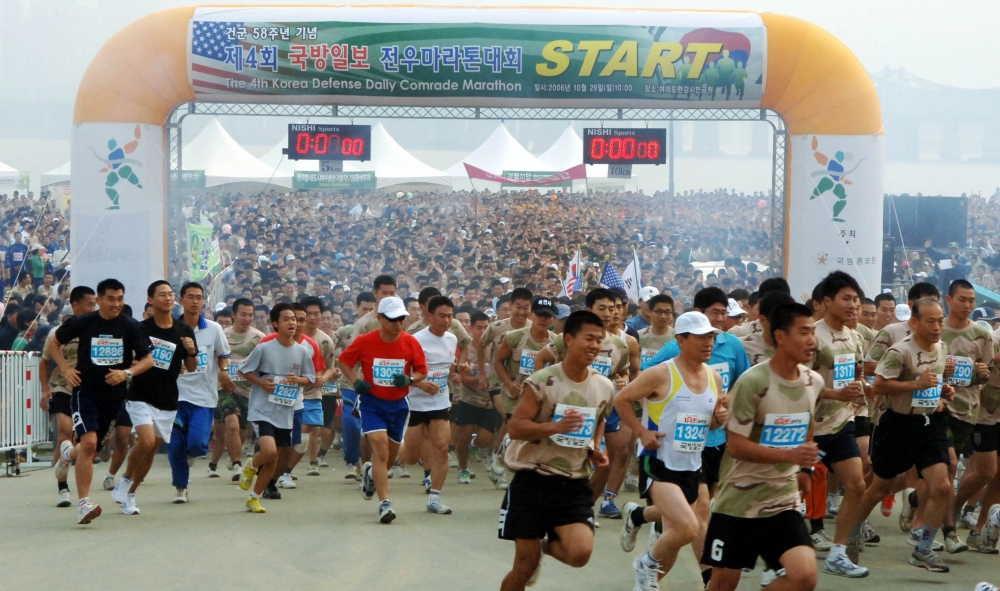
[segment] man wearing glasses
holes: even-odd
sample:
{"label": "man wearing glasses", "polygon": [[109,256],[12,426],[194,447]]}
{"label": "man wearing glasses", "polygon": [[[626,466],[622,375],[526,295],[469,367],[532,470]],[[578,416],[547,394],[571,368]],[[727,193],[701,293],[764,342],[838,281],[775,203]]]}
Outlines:
{"label": "man wearing glasses", "polygon": [[[409,406],[406,398],[411,384],[419,383],[427,376],[426,356],[419,341],[402,330],[408,314],[401,299],[393,295],[380,299],[377,309],[378,329],[358,336],[339,357],[339,365],[344,376],[357,392],[362,434],[369,440],[373,454],[373,462],[365,462],[362,471],[362,488],[366,501],[377,493],[380,501],[379,518],[381,523],[389,524],[396,516],[388,499],[388,470],[395,462],[408,422]],[[356,364],[361,364],[362,376],[358,376],[355,371]]]}

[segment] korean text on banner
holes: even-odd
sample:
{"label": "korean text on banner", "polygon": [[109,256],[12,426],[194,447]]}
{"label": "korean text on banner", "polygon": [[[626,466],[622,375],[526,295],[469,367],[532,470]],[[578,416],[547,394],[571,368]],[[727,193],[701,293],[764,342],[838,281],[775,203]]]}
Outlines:
{"label": "korean text on banner", "polygon": [[213,227],[209,226],[187,223],[187,229],[190,264],[190,280],[195,282],[203,280],[209,274],[217,271],[222,267],[218,251],[212,240]]}
{"label": "korean text on banner", "polygon": [[280,8],[198,8],[191,20],[188,39],[188,76],[199,100],[219,100],[223,97],[272,95],[377,97],[382,100],[485,98],[518,102],[549,100],[665,102],[749,108],[759,107],[766,81],[766,30],[759,15],[748,13],[626,12],[612,13],[515,11],[499,17],[472,9],[451,9],[437,22],[427,22],[426,11],[404,7],[343,9],[318,7]]}

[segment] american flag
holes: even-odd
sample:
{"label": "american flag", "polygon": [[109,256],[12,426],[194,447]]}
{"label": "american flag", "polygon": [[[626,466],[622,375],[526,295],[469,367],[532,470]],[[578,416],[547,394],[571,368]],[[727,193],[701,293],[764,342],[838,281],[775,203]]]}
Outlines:
{"label": "american flag", "polygon": [[194,21],[192,35],[192,51],[193,55],[218,61],[225,62],[228,48],[236,46],[239,41],[234,34],[230,40],[230,34],[227,34],[227,29],[231,32],[244,25],[241,22]]}
{"label": "american flag", "polygon": [[610,263],[610,261],[606,261],[600,280],[600,283],[608,288],[617,288],[625,291],[625,285],[620,275],[613,267]]}
{"label": "american flag", "polygon": [[245,73],[236,71],[234,62],[247,52],[253,44],[246,40],[250,36],[244,34],[245,39],[241,40],[238,33],[244,28],[244,22],[200,21],[193,21],[191,32],[191,59],[190,72],[192,85],[199,96],[225,94],[264,94],[263,90],[246,87],[242,88],[233,87],[228,83],[232,80],[250,83],[256,78]]}

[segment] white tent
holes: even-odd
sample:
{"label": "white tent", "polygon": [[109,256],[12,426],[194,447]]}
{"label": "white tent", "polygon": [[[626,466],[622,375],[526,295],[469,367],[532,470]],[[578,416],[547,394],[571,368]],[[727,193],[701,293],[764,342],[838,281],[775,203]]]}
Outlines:
{"label": "white tent", "polygon": [[396,185],[411,184],[428,184],[452,186],[447,174],[424,163],[409,153],[392,138],[381,124],[377,122],[372,127],[371,133],[372,149],[372,160],[361,162],[345,162],[345,169],[361,171],[374,171],[378,188]]}
{"label": "white tent", "polygon": [[70,181],[71,177],[70,168],[70,162],[68,162],[52,170],[41,175],[41,185],[42,187]]}
{"label": "white tent", "polygon": [[278,171],[254,157],[237,143],[223,128],[217,118],[213,118],[197,137],[183,148],[182,159],[183,170],[204,170],[207,188],[228,183],[252,182],[267,183],[283,187],[291,187],[291,177]]}
{"label": "white tent", "polygon": [[[390,136],[381,123],[376,122],[371,128],[371,161],[344,161],[344,171],[374,171],[378,188],[406,184],[429,184],[450,186],[451,182],[445,173],[422,162],[404,149]],[[279,173],[293,176],[295,170],[310,171],[318,171],[318,160],[306,160],[292,161],[282,154],[282,149],[287,147],[287,140],[282,140],[259,159],[273,169],[277,166]]]}
{"label": "white tent", "polygon": [[20,177],[20,172],[9,166],[0,162],[0,194],[11,194],[17,187]]}
{"label": "white tent", "polygon": [[495,174],[501,174],[504,170],[531,171],[550,171],[551,167],[529,153],[507,130],[501,123],[489,138],[472,153],[445,171],[448,176],[460,178],[467,178],[467,174],[464,164],[466,163]]}
{"label": "white tent", "polygon": [[[549,149],[538,158],[554,171],[562,171],[583,163],[583,141],[577,134],[572,126],[568,126],[565,130]],[[602,164],[587,166],[587,178],[607,178],[607,164]]]}

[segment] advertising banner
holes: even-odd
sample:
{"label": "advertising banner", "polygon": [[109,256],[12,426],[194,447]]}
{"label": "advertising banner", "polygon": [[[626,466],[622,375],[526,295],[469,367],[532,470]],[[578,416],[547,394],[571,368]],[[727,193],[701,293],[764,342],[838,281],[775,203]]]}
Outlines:
{"label": "advertising banner", "polygon": [[377,183],[374,171],[338,172],[327,173],[306,171],[295,171],[293,179],[293,189],[311,189],[334,188],[350,189],[375,188]]}
{"label": "advertising banner", "polygon": [[869,298],[880,293],[882,249],[882,205],[884,190],[884,137],[879,136],[805,135],[791,137],[791,193],[787,196],[789,239],[786,245],[787,275],[793,294],[811,293],[813,287],[831,271],[841,270],[853,275]]}
{"label": "advertising banner", "polygon": [[201,281],[209,274],[217,271],[222,267],[218,252],[217,243],[213,243],[213,226],[187,223],[187,230],[188,248],[190,263],[190,281]]}
{"label": "advertising banner", "polygon": [[116,278],[126,286],[126,302],[140,311],[146,300],[146,288],[152,281],[166,277],[165,241],[162,230],[165,226],[164,137],[162,127],[132,123],[82,123],[73,126],[71,159],[74,215],[70,218],[73,238],[72,261],[72,284],[94,287],[103,279]]}
{"label": "advertising banner", "polygon": [[183,170],[181,171],[170,171],[172,183],[179,183],[179,188],[206,188],[205,170]]}
{"label": "advertising banner", "polygon": [[759,16],[753,13],[617,12],[578,12],[555,10],[512,10],[499,14],[477,9],[420,10],[404,8],[289,8],[198,8],[189,25],[187,75],[199,101],[234,100],[253,102],[255,96],[317,97],[374,97],[379,104],[422,104],[451,105],[512,104],[543,104],[547,101],[580,101],[579,106],[624,106],[623,99],[637,106],[683,105],[758,108],[764,90],[766,66],[766,31]]}
{"label": "advertising banner", "polygon": [[[530,182],[543,180],[558,174],[558,171],[513,171],[503,170],[501,176],[509,179],[513,181],[522,181],[522,182],[502,182],[502,187],[514,187],[523,186],[524,181]],[[568,180],[563,182],[557,182],[545,185],[547,187],[571,187],[572,181]]]}

